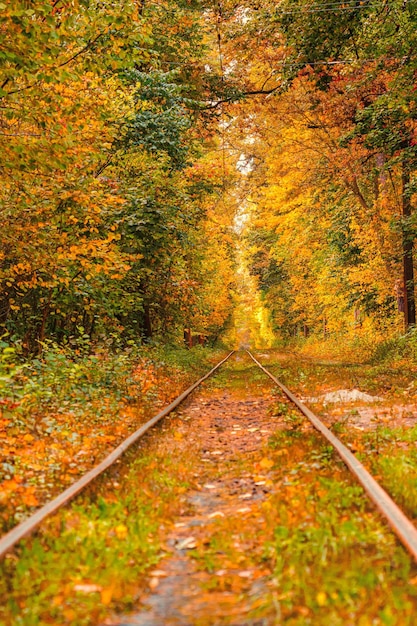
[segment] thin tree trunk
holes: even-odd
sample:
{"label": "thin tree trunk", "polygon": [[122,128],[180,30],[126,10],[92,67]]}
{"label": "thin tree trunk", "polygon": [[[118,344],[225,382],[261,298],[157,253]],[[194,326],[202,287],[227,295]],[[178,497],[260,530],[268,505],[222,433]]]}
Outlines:
{"label": "thin tree trunk", "polygon": [[415,298],[414,269],[413,266],[413,249],[414,243],[412,234],[409,231],[409,219],[412,213],[411,201],[409,192],[407,188],[410,181],[410,171],[405,158],[402,169],[402,216],[404,221],[402,232],[403,262],[404,294],[404,320],[406,329],[416,324]]}
{"label": "thin tree trunk", "polygon": [[143,326],[144,334],[147,339],[151,339],[153,335],[152,324],[150,308],[148,304],[144,304],[144,324]]}

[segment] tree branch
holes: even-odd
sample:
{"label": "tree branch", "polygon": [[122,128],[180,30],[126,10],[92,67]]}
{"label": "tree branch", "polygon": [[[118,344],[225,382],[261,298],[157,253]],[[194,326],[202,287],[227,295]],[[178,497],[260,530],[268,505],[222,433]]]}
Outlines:
{"label": "tree branch", "polygon": [[208,110],[212,110],[217,108],[223,104],[238,101],[238,100],[247,96],[264,95],[269,95],[277,91],[281,87],[277,86],[268,90],[261,89],[259,90],[249,91],[243,92],[237,96],[237,95],[232,96],[217,101],[209,105],[203,107],[199,107],[197,110],[201,111]]}
{"label": "tree branch", "polygon": [[[66,66],[72,62],[78,57],[86,52],[105,34],[100,32],[94,39],[89,41],[86,45],[71,57],[65,61],[53,67],[53,69],[57,69]],[[7,96],[13,95],[32,88],[43,81],[39,79],[32,83],[21,88],[7,92],[5,95],[0,97],[0,99],[4,98]],[[9,79],[7,79],[6,84]]]}

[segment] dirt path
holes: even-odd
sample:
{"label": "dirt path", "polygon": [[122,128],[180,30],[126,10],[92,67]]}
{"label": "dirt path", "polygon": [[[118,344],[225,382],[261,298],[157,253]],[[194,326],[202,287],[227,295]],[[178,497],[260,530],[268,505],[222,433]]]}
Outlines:
{"label": "dirt path", "polygon": [[[260,506],[273,486],[268,476],[269,461],[264,455],[265,442],[277,427],[277,418],[271,417],[271,397],[268,382],[265,391],[259,395],[242,397],[242,389],[199,394],[181,413],[181,421],[175,437],[186,439],[187,445],[195,450],[195,476],[200,486],[186,495],[187,511],[178,520],[166,540],[168,555],[150,575],[150,592],[140,600],[145,607],[140,613],[107,623],[140,626],[210,624],[234,623],[259,625],[273,623],[264,619],[247,620],[245,616],[264,598],[270,572],[248,564],[246,555],[255,549],[258,530],[264,523]],[[223,558],[224,566],[220,569],[213,568],[213,575],[201,570],[195,555],[197,549],[209,544],[219,521],[236,520],[240,523],[232,529],[235,553],[232,563]],[[225,556],[219,548],[219,556]]]}

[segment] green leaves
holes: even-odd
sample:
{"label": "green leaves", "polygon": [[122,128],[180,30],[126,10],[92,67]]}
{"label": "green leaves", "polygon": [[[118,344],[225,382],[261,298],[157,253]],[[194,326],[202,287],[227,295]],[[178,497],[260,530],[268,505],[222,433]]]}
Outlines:
{"label": "green leaves", "polygon": [[176,72],[165,73],[161,72],[146,73],[132,70],[124,74],[124,79],[134,84],[136,88],[134,97],[136,105],[134,116],[126,121],[126,127],[121,142],[122,146],[145,150],[151,154],[166,153],[169,158],[169,166],[174,169],[181,169],[185,167],[192,145],[186,135],[192,124],[191,112],[187,108],[191,100],[184,95],[186,87],[173,81],[179,77]]}

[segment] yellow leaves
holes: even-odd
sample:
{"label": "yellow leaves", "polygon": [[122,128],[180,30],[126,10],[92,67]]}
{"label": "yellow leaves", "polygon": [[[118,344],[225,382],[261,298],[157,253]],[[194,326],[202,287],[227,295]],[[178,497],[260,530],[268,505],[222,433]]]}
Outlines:
{"label": "yellow leaves", "polygon": [[260,460],[259,465],[262,469],[267,470],[271,469],[274,465],[274,461],[272,459],[265,457]]}
{"label": "yellow leaves", "polygon": [[112,584],[112,585],[106,588],[102,589],[100,596],[101,602],[106,606],[110,604],[112,600],[115,588],[115,584]]}
{"label": "yellow leaves", "polygon": [[123,524],[118,524],[120,525],[116,526],[114,530],[117,537],[119,539],[123,540],[127,538],[128,534],[128,528]]}
{"label": "yellow leaves", "polygon": [[325,592],[321,591],[317,593],[316,597],[316,601],[318,605],[318,606],[323,607],[327,605],[328,599],[327,595]]}

